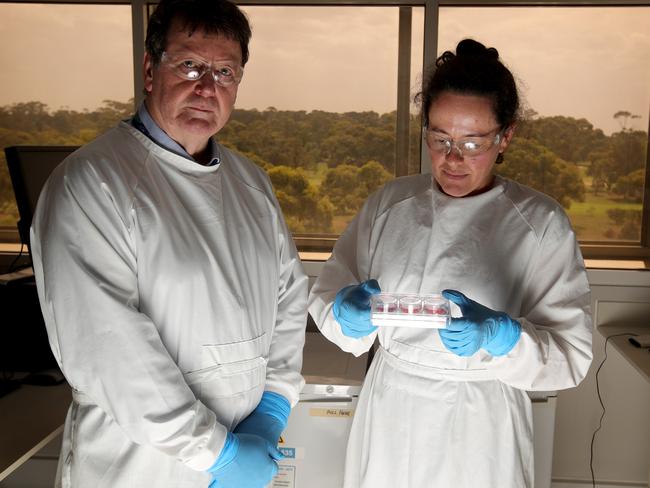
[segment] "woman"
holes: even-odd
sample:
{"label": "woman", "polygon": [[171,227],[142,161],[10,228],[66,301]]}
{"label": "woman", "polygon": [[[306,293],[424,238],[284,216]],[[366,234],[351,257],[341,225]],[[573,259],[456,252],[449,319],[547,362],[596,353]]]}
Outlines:
{"label": "woman", "polygon": [[[396,179],[371,196],[339,240],[311,291],[309,310],[325,337],[357,356],[367,351],[378,336],[380,346],[365,380],[350,435],[346,460],[345,487],[378,487],[533,487],[534,476],[531,404],[526,390],[557,390],[576,386],[585,377],[591,361],[591,326],[589,289],[583,262],[572,228],[562,208],[551,198],[493,173],[512,139],[520,106],[512,73],[500,62],[497,51],[472,40],[460,41],[455,54],[447,51],[438,59],[420,94],[433,175],[423,174]],[[425,294],[440,291],[459,308],[461,316],[454,318],[445,330],[402,327],[372,327],[368,298],[381,289],[387,292]]]}

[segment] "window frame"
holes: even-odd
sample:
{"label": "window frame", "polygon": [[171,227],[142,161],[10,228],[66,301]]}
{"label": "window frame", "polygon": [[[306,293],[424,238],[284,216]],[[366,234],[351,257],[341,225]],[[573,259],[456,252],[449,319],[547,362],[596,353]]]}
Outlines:
{"label": "window frame", "polygon": [[[439,7],[619,7],[650,6],[650,0],[584,0],[578,1],[544,0],[527,1],[519,0],[476,0],[472,1],[462,0],[235,0],[238,5],[249,6],[387,6],[400,7],[400,27],[398,55],[398,101],[397,105],[398,121],[396,129],[396,151],[400,154],[407,148],[408,125],[404,131],[403,113],[408,123],[408,75],[404,90],[404,70],[409,70],[409,64],[402,61],[406,52],[410,52],[410,36],[406,36],[403,31],[410,16],[410,7],[424,7],[424,44],[423,66],[428,66],[436,60],[439,13]],[[649,122],[648,138],[640,244],[622,244],[581,241],[580,246],[585,259],[650,259],[650,126]],[[0,0],[0,3],[79,4],[115,4],[131,6],[133,49],[134,96],[136,106],[142,101],[144,91],[141,63],[145,50],[144,43],[148,8],[158,2],[139,0],[95,0],[91,2],[84,0]],[[331,251],[336,237],[313,234],[293,236],[300,251]],[[20,242],[17,229],[0,228],[0,244]],[[421,173],[431,173],[427,159],[426,150],[423,146],[421,150],[420,169]],[[406,170],[398,165],[395,176],[402,176]]]}

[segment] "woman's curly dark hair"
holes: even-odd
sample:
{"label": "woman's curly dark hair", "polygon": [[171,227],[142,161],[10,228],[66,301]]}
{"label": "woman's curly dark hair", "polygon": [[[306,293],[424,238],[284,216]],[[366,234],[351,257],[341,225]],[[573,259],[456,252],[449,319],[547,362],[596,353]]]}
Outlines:
{"label": "woman's curly dark hair", "polygon": [[416,102],[420,103],[425,126],[429,123],[428,117],[429,109],[438,96],[445,92],[453,92],[487,97],[492,100],[495,117],[501,128],[505,129],[515,123],[519,118],[520,102],[517,88],[513,75],[500,60],[498,51],[492,47],[488,48],[479,42],[471,39],[464,39],[458,43],[455,53],[447,50],[438,58],[423,81],[423,89],[416,97]]}

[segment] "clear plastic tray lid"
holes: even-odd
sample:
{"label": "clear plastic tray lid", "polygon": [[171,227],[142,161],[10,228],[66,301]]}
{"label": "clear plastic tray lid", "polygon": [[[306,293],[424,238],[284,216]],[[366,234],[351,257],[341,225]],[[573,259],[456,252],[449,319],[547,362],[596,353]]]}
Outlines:
{"label": "clear plastic tray lid", "polygon": [[372,296],[371,313],[371,320],[374,326],[390,326],[432,328],[446,328],[450,317],[450,305],[448,300],[439,294],[426,294],[383,293]]}

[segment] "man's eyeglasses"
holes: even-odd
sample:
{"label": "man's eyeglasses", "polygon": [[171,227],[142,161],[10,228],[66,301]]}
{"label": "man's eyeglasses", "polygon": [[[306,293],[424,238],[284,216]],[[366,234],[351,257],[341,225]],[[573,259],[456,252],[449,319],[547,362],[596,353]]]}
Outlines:
{"label": "man's eyeglasses", "polygon": [[439,132],[425,128],[424,133],[427,145],[432,152],[439,154],[449,155],[453,147],[457,150],[461,157],[474,157],[485,153],[501,141],[502,133],[500,132],[493,137],[489,136],[469,137],[456,141]]}
{"label": "man's eyeglasses", "polygon": [[186,80],[196,81],[204,76],[207,72],[211,72],[212,77],[217,84],[224,87],[230,86],[234,84],[239,84],[243,76],[243,67],[224,62],[210,63],[200,59],[185,55],[176,56],[163,52],[161,59],[161,63],[168,67],[178,76]]}

